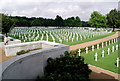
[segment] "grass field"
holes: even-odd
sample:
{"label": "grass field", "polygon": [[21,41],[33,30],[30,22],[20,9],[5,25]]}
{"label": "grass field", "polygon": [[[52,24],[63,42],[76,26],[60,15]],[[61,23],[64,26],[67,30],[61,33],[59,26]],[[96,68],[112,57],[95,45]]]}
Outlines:
{"label": "grass field", "polygon": [[[120,66],[118,69],[115,64],[116,62],[116,60],[118,56],[118,50],[115,49],[115,52],[112,52],[112,46],[114,46],[119,43],[115,43],[113,44],[108,46],[104,46],[104,48],[96,49],[93,51],[89,51],[87,55],[84,51],[84,53],[81,53],[81,57],[82,55],[85,59],[85,62],[92,65],[105,69],[113,72],[118,73],[120,74],[120,70],[119,72]],[[98,61],[96,61],[94,60],[95,56],[94,56],[97,51],[98,55]],[[105,57],[103,58],[101,57],[102,51],[103,50],[105,50]],[[107,50],[109,47],[111,51],[110,50],[110,55],[107,54]]]}

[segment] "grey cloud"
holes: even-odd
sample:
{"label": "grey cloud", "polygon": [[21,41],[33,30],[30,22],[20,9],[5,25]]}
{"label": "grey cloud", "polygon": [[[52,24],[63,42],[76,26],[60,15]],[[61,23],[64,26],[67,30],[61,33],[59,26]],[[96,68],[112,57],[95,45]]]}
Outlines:
{"label": "grey cloud", "polygon": [[64,18],[70,17],[73,16],[78,16],[83,20],[88,20],[90,16],[90,15],[94,10],[98,11],[103,14],[105,15],[107,13],[112,9],[117,8],[117,4],[119,3],[115,2],[95,2],[97,3],[91,2],[28,2],[30,3],[22,4],[21,3],[11,4],[9,3],[8,5],[4,5],[2,8],[2,10],[0,10],[0,12],[7,12],[8,14],[24,16],[33,17],[31,16],[39,17],[54,18],[55,18],[56,15],[60,15]]}

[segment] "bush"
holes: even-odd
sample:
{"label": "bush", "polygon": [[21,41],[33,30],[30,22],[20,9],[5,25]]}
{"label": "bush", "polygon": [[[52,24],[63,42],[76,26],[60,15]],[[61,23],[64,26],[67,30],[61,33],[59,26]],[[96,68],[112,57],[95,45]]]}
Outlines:
{"label": "bush", "polygon": [[17,51],[17,55],[25,54],[26,53],[30,51],[28,50],[29,51],[22,50],[18,52]]}
{"label": "bush", "polygon": [[[54,59],[50,58],[47,60],[47,64],[48,63],[46,67],[45,68],[45,75],[39,79],[36,80],[39,81],[66,81],[64,80],[71,81],[89,81],[89,75],[91,72],[91,71],[88,66],[88,65],[84,63],[84,58],[79,56],[77,57],[78,56],[72,57],[74,56],[68,56],[68,53],[67,56],[65,55],[66,56],[62,56],[59,58]],[[69,52],[65,52],[67,53]]]}

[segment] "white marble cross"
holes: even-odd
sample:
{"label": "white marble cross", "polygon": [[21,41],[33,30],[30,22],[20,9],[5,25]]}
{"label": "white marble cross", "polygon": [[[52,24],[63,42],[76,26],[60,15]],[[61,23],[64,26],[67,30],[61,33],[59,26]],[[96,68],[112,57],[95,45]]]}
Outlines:
{"label": "white marble cross", "polygon": [[112,46],[112,52],[114,52],[114,46]]}
{"label": "white marble cross", "polygon": [[112,45],[114,42],[112,38],[112,40]]}
{"label": "white marble cross", "polygon": [[102,58],[104,58],[104,50],[102,50]]}
{"label": "white marble cross", "polygon": [[72,38],[72,43],[74,39],[75,38]]}
{"label": "white marble cross", "polygon": [[88,47],[86,47],[86,53],[88,53]]}
{"label": "white marble cross", "polygon": [[120,61],[118,57],[116,61],[117,63],[117,67],[119,67],[119,61]]}
{"label": "white marble cross", "polygon": [[107,45],[107,40],[106,42],[106,47]]}
{"label": "white marble cross", "polygon": [[94,44],[92,47],[92,51],[94,51]]}
{"label": "white marble cross", "polygon": [[108,56],[110,53],[110,48],[108,48]]}
{"label": "white marble cross", "polygon": [[99,60],[98,59],[98,55],[99,54],[95,53],[95,61]]}
{"label": "white marble cross", "polygon": [[79,54],[80,57],[81,52],[80,48],[78,52]]}
{"label": "white marble cross", "polygon": [[102,41],[102,47],[103,49],[104,44]]}
{"label": "white marble cross", "polygon": [[116,50],[118,50],[118,43],[116,46]]}
{"label": "white marble cross", "polygon": [[97,49],[99,49],[99,44],[97,44]]}
{"label": "white marble cross", "polygon": [[109,46],[110,44],[110,39],[109,41]]}

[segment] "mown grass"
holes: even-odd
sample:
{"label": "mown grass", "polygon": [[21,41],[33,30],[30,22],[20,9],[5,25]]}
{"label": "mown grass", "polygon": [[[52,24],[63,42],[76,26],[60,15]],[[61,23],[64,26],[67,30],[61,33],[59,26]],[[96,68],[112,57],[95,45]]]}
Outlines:
{"label": "mown grass", "polygon": [[[84,53],[81,53],[81,57],[82,55],[85,59],[85,62],[92,65],[105,69],[113,72],[118,73],[120,74],[120,69],[119,71],[120,67],[118,68],[117,69],[115,62],[116,64],[116,60],[118,56],[118,50],[115,49],[115,52],[112,52],[112,46],[117,46],[115,45],[119,43],[118,42],[113,44],[112,44],[108,46],[104,46],[104,48],[96,49],[93,51],[89,51],[87,55],[84,51]],[[98,54],[98,61],[93,60],[95,59],[95,55],[96,51]],[[105,50],[105,57],[103,58],[101,57],[102,53],[102,50]],[[107,50],[109,47],[110,49],[110,55],[108,55]]]}

